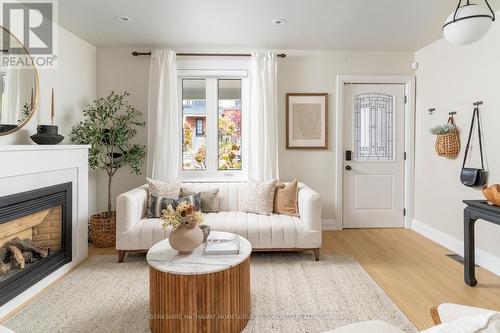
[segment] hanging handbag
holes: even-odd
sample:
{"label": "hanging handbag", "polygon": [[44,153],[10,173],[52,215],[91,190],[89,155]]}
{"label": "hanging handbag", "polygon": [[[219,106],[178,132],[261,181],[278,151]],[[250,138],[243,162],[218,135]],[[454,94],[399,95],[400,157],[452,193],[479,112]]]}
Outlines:
{"label": "hanging handbag", "polygon": [[[462,167],[460,178],[463,185],[470,187],[479,187],[483,186],[486,182],[486,171],[484,167],[482,144],[481,126],[479,116],[479,106],[483,103],[479,102],[478,103],[474,103],[475,107],[473,113],[471,124]],[[481,169],[471,168],[467,168],[465,167],[470,146],[471,139],[475,121],[477,117],[477,123],[479,143],[480,154],[481,164]]]}

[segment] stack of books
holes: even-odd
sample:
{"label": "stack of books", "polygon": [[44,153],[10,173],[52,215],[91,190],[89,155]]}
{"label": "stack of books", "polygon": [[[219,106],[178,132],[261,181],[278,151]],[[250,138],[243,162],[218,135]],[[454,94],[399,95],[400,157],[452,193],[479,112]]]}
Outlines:
{"label": "stack of books", "polygon": [[222,255],[235,254],[239,254],[240,250],[240,236],[236,235],[225,235],[223,236],[209,235],[205,249],[204,254],[209,255]]}

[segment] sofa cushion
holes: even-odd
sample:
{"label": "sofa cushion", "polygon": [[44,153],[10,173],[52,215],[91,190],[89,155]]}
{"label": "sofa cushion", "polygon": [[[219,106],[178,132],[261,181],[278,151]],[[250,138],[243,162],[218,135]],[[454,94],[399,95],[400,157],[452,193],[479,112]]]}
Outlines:
{"label": "sofa cushion", "polygon": [[161,217],[163,210],[167,209],[168,206],[172,206],[175,211],[180,202],[187,202],[194,206],[197,211],[201,210],[201,193],[193,193],[193,194],[181,197],[177,199],[160,196],[151,195],[151,203],[148,212],[148,218],[157,218]]}
{"label": "sofa cushion", "polygon": [[298,216],[298,208],[297,204],[298,196],[298,184],[297,180],[293,180],[293,181],[289,183],[277,182],[276,187],[274,202],[274,213],[290,215],[294,216]]}
{"label": "sofa cushion", "polygon": [[[310,230],[306,228],[304,223],[297,217],[277,214],[269,215],[264,215],[235,211],[204,214],[204,223],[209,225],[212,230],[229,232],[238,234],[249,240],[253,248],[258,249],[291,248],[319,248],[321,245],[321,241],[317,231]],[[148,249],[161,240],[169,236],[171,228],[163,229],[161,220],[157,218],[144,218],[126,233],[120,235],[117,241],[117,248],[138,249]]]}
{"label": "sofa cushion", "polygon": [[179,197],[181,185],[181,181],[179,180],[174,181],[170,182],[164,182],[147,178],[146,178],[148,185],[148,189],[147,212],[147,216],[153,217],[154,215],[151,210],[152,198],[153,195],[160,197],[164,197],[176,199]]}
{"label": "sofa cushion", "polygon": [[[218,212],[219,208],[218,199],[218,194],[219,190],[217,189],[210,189],[212,190],[201,191],[201,211],[204,213],[214,212]],[[181,188],[181,196],[183,197],[195,194],[197,192],[190,191],[184,188]]]}
{"label": "sofa cushion", "polygon": [[261,249],[284,248],[297,248],[308,247],[304,244],[310,244],[309,233],[304,229],[304,225],[298,217],[277,214],[271,215],[264,215],[235,211],[228,212],[210,213],[203,216],[206,224],[210,225],[212,230],[229,232],[238,234],[249,240],[253,248]]}
{"label": "sofa cushion", "polygon": [[275,190],[276,188],[276,179],[271,181],[261,182],[252,182],[248,183],[247,187],[244,193],[243,205],[241,210],[245,212],[270,215],[273,211]]}

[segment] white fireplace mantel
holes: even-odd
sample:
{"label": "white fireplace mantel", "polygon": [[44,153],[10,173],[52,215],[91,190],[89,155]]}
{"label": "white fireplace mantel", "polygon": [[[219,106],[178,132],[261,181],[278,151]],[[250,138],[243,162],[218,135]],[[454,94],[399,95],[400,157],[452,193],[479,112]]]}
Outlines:
{"label": "white fireplace mantel", "polygon": [[68,182],[72,182],[72,251],[73,257],[71,262],[63,266],[34,285],[4,305],[0,307],[0,319],[8,315],[56,280],[87,258],[88,244],[88,150],[91,146],[81,145],[9,145],[0,147],[0,197]]}

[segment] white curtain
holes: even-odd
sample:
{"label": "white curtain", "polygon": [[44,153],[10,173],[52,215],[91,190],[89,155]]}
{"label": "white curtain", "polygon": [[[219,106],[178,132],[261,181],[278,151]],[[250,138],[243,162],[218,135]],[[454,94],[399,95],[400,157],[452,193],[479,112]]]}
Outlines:
{"label": "white curtain", "polygon": [[277,109],[277,68],[276,53],[267,51],[252,53],[250,76],[249,74],[250,86],[250,99],[249,132],[250,143],[249,152],[249,179],[257,181],[271,180],[278,177],[278,132]]}
{"label": "white curtain", "polygon": [[149,83],[148,122],[148,176],[151,178],[164,181],[174,180],[178,178],[179,174],[179,162],[181,146],[180,129],[180,115],[177,98],[177,80],[176,55],[174,51],[170,50],[153,50],[151,56]]}

